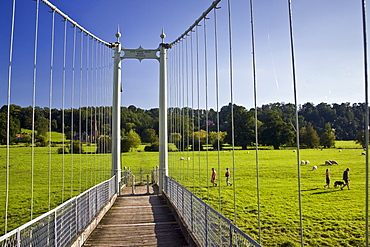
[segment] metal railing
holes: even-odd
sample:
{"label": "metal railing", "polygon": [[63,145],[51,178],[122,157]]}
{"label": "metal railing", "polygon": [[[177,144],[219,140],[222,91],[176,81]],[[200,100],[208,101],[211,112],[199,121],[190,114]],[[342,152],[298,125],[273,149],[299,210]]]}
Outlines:
{"label": "metal railing", "polygon": [[70,199],[56,208],[44,214],[8,233],[0,237],[0,246],[4,247],[13,246],[17,247],[28,246],[67,246],[86,228],[96,215],[111,198],[115,193],[116,184],[115,176],[110,179],[99,184],[91,188],[79,195]]}
{"label": "metal railing", "polygon": [[232,222],[212,208],[180,184],[169,177],[165,177],[165,187],[164,189],[169,198],[169,199],[187,226],[195,237],[200,246],[262,246],[238,228]]}

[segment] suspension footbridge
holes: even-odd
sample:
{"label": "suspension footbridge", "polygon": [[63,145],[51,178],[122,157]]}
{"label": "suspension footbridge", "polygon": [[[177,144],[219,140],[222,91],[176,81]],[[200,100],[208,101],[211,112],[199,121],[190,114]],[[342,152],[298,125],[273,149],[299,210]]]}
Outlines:
{"label": "suspension footbridge", "polygon": [[[260,20],[273,13],[268,6],[258,6],[257,11],[253,0],[247,1],[217,0],[211,3],[179,37],[168,43],[164,27],[158,35],[158,47],[125,49],[120,28],[110,43],[97,36],[47,0],[29,1],[35,12],[27,11],[27,22],[33,21],[33,29],[25,31],[18,24],[20,1],[14,0],[0,8],[8,17],[2,41],[1,83],[3,106],[0,110],[0,165],[1,219],[0,246],[254,246],[314,246],[335,244],[339,245],[368,246],[368,156],[369,128],[352,124],[362,113],[361,126],[369,126],[366,4],[360,0],[355,7],[357,20],[353,46],[360,47],[360,52],[340,52],[341,56],[348,56],[348,62],[339,61],[338,69],[353,87],[346,92],[357,92],[360,84],[365,97],[357,100],[362,104],[333,105],[336,113],[327,113],[332,106],[320,103],[316,112],[299,101],[298,90],[304,91],[312,97],[321,94],[310,82],[314,76],[325,87],[322,70],[303,60],[316,52],[301,43],[295,45],[295,33],[308,27],[302,24],[295,30],[293,10],[302,13],[301,5],[289,0],[283,4],[286,28],[280,33],[269,30],[264,40],[257,33],[267,24]],[[121,97],[125,97],[123,65],[132,60],[157,60],[159,79],[159,109],[144,111],[136,107],[122,108]],[[336,131],[331,125],[348,126],[363,130],[364,151],[350,150],[301,149],[302,130],[305,134],[314,121],[320,121],[320,131],[327,135]],[[321,160],[325,151],[329,160],[337,159],[351,167],[355,181],[350,187],[358,191],[337,196],[339,190],[324,191],[316,185],[323,175],[304,165],[311,164],[331,171],[338,178],[344,167],[326,167]],[[322,211],[330,200],[354,201],[345,219],[351,228],[338,233],[341,228],[338,220],[343,214]],[[155,137],[146,152],[129,152],[142,157],[136,162],[127,153],[133,145],[137,130],[144,139],[144,133],[153,132]],[[279,97],[279,103],[260,106],[257,99],[267,92],[267,97]],[[349,121],[340,117],[317,118],[320,111],[328,115],[348,111],[352,117]],[[297,78],[304,73],[300,63],[312,68],[305,83]],[[20,106],[17,97],[20,93],[28,105]],[[283,149],[268,156],[265,148]],[[309,117],[303,118],[302,110],[311,111]],[[274,52],[274,45],[281,45],[284,49]],[[236,103],[251,105],[250,111]],[[271,69],[258,60],[271,62]],[[154,150],[160,155],[153,158],[149,153]],[[343,25],[350,34],[354,28]],[[28,49],[22,56],[21,46]],[[268,49],[268,55],[258,56]],[[266,43],[266,50],[258,47]],[[322,58],[327,63],[327,52]],[[328,86],[330,93],[336,89]],[[256,91],[260,85],[264,90]]]}

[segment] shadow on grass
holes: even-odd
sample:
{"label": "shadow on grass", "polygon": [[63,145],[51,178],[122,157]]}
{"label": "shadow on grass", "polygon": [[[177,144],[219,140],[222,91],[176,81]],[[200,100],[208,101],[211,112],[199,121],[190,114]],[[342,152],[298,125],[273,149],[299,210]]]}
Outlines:
{"label": "shadow on grass", "polygon": [[342,191],[339,189],[326,189],[328,190],[311,193],[314,195],[315,194],[321,194],[332,193]]}
{"label": "shadow on grass", "polygon": [[300,190],[303,192],[317,191],[318,192],[313,192],[312,195],[319,194],[323,194],[336,192],[340,191],[340,189],[336,189],[332,188],[328,189],[318,188],[311,188],[313,189]]}

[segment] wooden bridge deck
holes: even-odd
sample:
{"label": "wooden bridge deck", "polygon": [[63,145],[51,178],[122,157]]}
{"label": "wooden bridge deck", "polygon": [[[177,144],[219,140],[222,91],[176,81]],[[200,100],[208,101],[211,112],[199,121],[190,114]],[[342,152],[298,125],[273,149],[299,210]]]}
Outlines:
{"label": "wooden bridge deck", "polygon": [[150,186],[150,194],[147,194],[147,186],[137,186],[135,195],[131,195],[132,187],[124,188],[121,196],[117,197],[116,201],[112,207],[103,218],[97,227],[90,236],[83,246],[116,246],[164,246],[168,247],[177,246],[189,246],[183,235],[169,207],[161,196]]}

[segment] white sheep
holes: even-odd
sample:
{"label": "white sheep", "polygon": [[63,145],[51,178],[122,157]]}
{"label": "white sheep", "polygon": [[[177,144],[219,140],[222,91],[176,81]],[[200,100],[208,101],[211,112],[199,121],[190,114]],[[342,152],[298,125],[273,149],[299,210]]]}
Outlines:
{"label": "white sheep", "polygon": [[312,167],[312,171],[319,169],[318,168],[316,165]]}
{"label": "white sheep", "polygon": [[184,160],[184,157],[180,157],[180,160]]}
{"label": "white sheep", "polygon": [[332,165],[332,162],[329,160],[328,160],[324,162],[326,163],[324,164],[328,165]]}
{"label": "white sheep", "polygon": [[364,152],[362,152],[361,155],[366,155],[366,153]]}
{"label": "white sheep", "polygon": [[187,160],[190,160],[192,158],[188,157]]}
{"label": "white sheep", "polygon": [[307,160],[305,162],[306,165],[310,164],[310,162],[311,161]]}
{"label": "white sheep", "polygon": [[339,150],[339,152],[342,152],[342,150]]}
{"label": "white sheep", "polygon": [[301,162],[301,165],[305,165],[305,161],[303,159]]}

